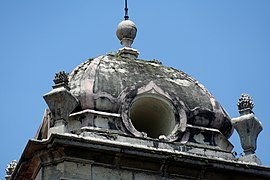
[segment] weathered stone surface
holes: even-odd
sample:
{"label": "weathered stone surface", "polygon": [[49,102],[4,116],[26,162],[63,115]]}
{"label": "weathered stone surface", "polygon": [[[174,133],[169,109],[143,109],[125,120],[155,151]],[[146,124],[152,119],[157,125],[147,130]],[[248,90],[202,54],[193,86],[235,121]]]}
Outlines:
{"label": "weathered stone surface", "polygon": [[244,156],[239,158],[240,161],[243,161],[247,163],[261,165],[262,163],[260,159],[254,154],[248,154],[250,155],[246,155]]}
{"label": "weathered stone surface", "polygon": [[[150,62],[142,60],[137,60],[119,57],[116,55],[105,55],[86,62],[80,65],[70,74],[69,79],[70,92],[79,100],[82,110],[87,109],[95,109],[93,110],[115,113],[120,113],[122,104],[127,102],[126,98],[130,98],[131,100],[136,97],[140,88],[146,87],[151,81],[164,92],[161,96],[169,97],[170,101],[182,101],[182,108],[185,112],[187,116],[187,123],[197,126],[200,126],[214,128],[219,130],[228,138],[231,134],[233,129],[228,115],[214,98],[200,83],[181,71],[163,66],[159,63]],[[127,107],[131,105],[128,103]]]}
{"label": "weathered stone surface", "polygon": [[262,130],[262,126],[258,119],[253,115],[255,114],[246,114],[248,115],[244,115],[237,118],[233,118],[232,120],[233,124],[237,131],[240,137],[241,143],[241,145],[246,155],[253,154],[254,154],[257,147],[257,138],[259,134]]}
{"label": "weathered stone surface", "polygon": [[93,166],[92,169],[92,180],[124,180],[124,179],[128,180],[132,180],[133,178],[133,173],[130,171],[124,170],[119,168],[119,169],[106,168],[101,166]]}
{"label": "weathered stone surface", "polygon": [[59,87],[61,88],[54,89],[50,92],[44,95],[44,98],[49,107],[50,110],[52,114],[52,118],[56,121],[57,120],[63,120],[67,121],[70,113],[76,108],[79,103],[77,99],[65,88],[63,87]]}
{"label": "weathered stone surface", "polygon": [[75,160],[71,161],[64,161],[56,162],[56,161],[41,167],[35,179],[36,180],[52,180],[56,179],[67,180],[87,180],[92,179],[91,176],[92,173],[91,164],[87,163],[83,163],[79,161],[73,161]]}
{"label": "weathered stone surface", "polygon": [[[164,143],[158,141],[154,142],[149,140],[127,137],[139,142],[134,143],[130,139],[125,141],[108,137],[106,133],[100,133],[93,131],[91,136],[84,137],[75,135],[59,134],[52,134],[49,139],[42,141],[33,140],[29,141],[26,148],[10,179],[22,180],[31,179],[41,180],[62,179],[76,179],[80,180],[103,179],[129,179],[133,180],[138,179],[151,179],[172,180],[181,179],[185,180],[192,179],[219,179],[223,180],[236,179],[244,179],[261,180],[270,178],[270,169],[266,167],[250,164],[230,158],[222,158],[221,154],[225,155],[230,153],[212,149],[192,148],[200,150],[209,151],[213,154],[218,153],[218,157],[208,154],[202,155],[187,153],[188,149],[193,147],[186,144],[182,150],[186,149],[186,151],[175,150],[167,148],[172,146],[181,147],[174,144]],[[144,146],[142,142],[153,144],[152,147],[146,144]]]}
{"label": "weathered stone surface", "polygon": [[254,106],[254,104],[251,97],[247,94],[242,94],[238,102],[238,107],[240,115],[240,117],[234,118],[233,117],[232,122],[234,127],[237,131],[240,137],[241,145],[243,149],[245,154],[244,156],[239,159],[244,161],[257,164],[261,164],[261,162],[259,158],[255,155],[255,151],[257,147],[257,138],[259,134],[262,130],[263,128],[260,121],[258,119],[254,114],[252,110]]}
{"label": "weathered stone surface", "polygon": [[79,103],[77,99],[64,87],[59,87],[52,90],[52,91],[48,93],[43,96],[45,100],[49,107],[52,117],[53,122],[52,123],[54,127],[50,127],[49,132],[50,130],[49,134],[54,133],[65,133],[66,131],[66,126],[70,113],[77,107]]}
{"label": "weathered stone surface", "polygon": [[234,124],[241,137],[246,155],[241,158],[236,158],[231,152],[233,147],[228,140],[233,131],[232,123],[229,116],[216,100],[198,81],[181,71],[163,66],[158,60],[148,61],[137,59],[139,52],[131,47],[137,31],[135,24],[128,19],[127,6],[125,20],[120,23],[117,30],[117,35],[123,46],[116,54],[110,54],[91,59],[81,64],[68,75],[63,71],[56,74],[52,91],[43,96],[50,109],[45,112],[42,124],[35,139],[29,141],[16,168],[7,178],[19,180],[50,180],[54,179],[69,180],[109,180],[128,179],[132,180],[147,179],[173,180],[210,179],[228,180],[233,179],[270,179],[270,168],[259,166],[259,160],[253,153],[256,148],[256,132],[260,131],[260,127],[255,117],[247,117],[253,106],[248,96],[244,96],[238,104],[241,116],[239,119],[235,119]]}

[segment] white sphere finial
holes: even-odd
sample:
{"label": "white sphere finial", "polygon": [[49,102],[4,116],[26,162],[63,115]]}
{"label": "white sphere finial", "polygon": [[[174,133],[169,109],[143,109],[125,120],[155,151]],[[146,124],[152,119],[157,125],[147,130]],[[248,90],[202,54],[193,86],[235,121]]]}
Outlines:
{"label": "white sphere finial", "polygon": [[121,43],[123,47],[131,47],[131,45],[133,42],[136,36],[137,30],[135,23],[130,20],[124,20],[119,23],[119,24],[116,32],[117,36]]}
{"label": "white sphere finial", "polygon": [[120,50],[119,48],[118,54],[122,57],[130,58],[134,59],[138,57],[139,53],[136,49],[131,48],[131,46],[136,36],[137,32],[137,28],[135,24],[135,23],[130,20],[129,19],[128,13],[127,0],[125,0],[125,13],[124,20],[120,22],[117,28],[116,34],[121,43],[123,47]]}

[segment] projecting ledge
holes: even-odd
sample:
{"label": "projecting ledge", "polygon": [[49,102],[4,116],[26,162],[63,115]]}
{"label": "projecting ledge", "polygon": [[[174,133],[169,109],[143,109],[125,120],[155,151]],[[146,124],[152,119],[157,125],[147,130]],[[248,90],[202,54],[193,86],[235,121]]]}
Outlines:
{"label": "projecting ledge", "polygon": [[187,129],[183,137],[181,142],[195,143],[204,147],[218,149],[225,151],[230,153],[234,147],[229,141],[219,130],[211,128],[201,127],[188,124],[187,125]]}
{"label": "projecting ledge", "polygon": [[[195,146],[190,146],[177,143],[161,142],[157,140],[148,140],[120,135],[112,134],[112,136],[108,136],[108,133],[95,131],[92,136],[84,137],[68,133],[62,134],[52,134],[49,139],[41,141],[37,140],[31,140],[29,141],[13,174],[11,179],[18,179],[21,177],[28,177],[29,180],[38,169],[40,161],[34,161],[39,159],[45,162],[45,161],[49,160],[53,163],[59,162],[63,160],[75,160],[81,163],[102,164],[109,166],[115,166],[115,162],[121,163],[122,167],[141,169],[141,160],[143,159],[144,163],[154,162],[162,164],[165,161],[170,164],[170,168],[192,167],[211,167],[212,170],[223,171],[232,174],[246,173],[247,175],[251,172],[256,175],[256,177],[270,177],[270,171],[268,167],[256,166],[252,164],[248,164],[238,161],[232,157],[228,157],[228,153],[222,151],[207,149],[208,148],[203,149]],[[207,154],[194,154],[194,150],[202,149],[204,153],[210,152],[215,156],[210,156]],[[122,164],[125,162],[137,161],[139,164],[130,163]],[[115,160],[121,156],[121,161],[115,161]],[[96,158],[97,154],[101,158]],[[184,171],[174,171],[179,173]],[[50,155],[48,159],[44,158]],[[156,170],[158,171],[160,167]]]}

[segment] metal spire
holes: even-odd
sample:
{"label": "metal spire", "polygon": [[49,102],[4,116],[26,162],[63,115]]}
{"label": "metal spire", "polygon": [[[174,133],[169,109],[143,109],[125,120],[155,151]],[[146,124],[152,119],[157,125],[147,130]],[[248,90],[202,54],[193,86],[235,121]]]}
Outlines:
{"label": "metal spire", "polygon": [[128,12],[128,7],[127,0],[125,0],[125,7],[124,11],[125,9],[125,14],[124,19],[127,20],[129,19]]}

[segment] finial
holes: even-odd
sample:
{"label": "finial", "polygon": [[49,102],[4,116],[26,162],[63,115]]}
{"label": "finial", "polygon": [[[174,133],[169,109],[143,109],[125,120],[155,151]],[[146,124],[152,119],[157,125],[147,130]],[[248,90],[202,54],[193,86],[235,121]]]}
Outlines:
{"label": "finial", "polygon": [[125,0],[125,7],[124,11],[125,9],[125,14],[124,19],[127,20],[129,19],[128,13],[128,9],[127,0]]}
{"label": "finial", "polygon": [[53,80],[55,84],[53,87],[53,88],[64,87],[68,89],[69,89],[68,86],[68,75],[64,72],[66,71],[61,71],[55,74],[55,79]]}
{"label": "finial", "polygon": [[131,47],[132,44],[135,38],[137,33],[137,29],[135,23],[130,20],[129,21],[128,11],[127,0],[125,0],[125,13],[124,20],[120,22],[117,28],[116,34],[121,43],[123,47],[124,48],[119,49],[118,54],[123,57],[133,58],[137,58],[139,54],[139,52]]}
{"label": "finial", "polygon": [[6,174],[7,174],[5,178],[7,179],[5,180],[9,180],[10,179],[13,172],[14,171],[17,164],[17,161],[15,160],[11,160],[13,161],[9,164],[8,164],[6,169],[4,170],[6,170]]}
{"label": "finial", "polygon": [[249,113],[253,113],[252,109],[254,108],[254,104],[252,99],[250,95],[248,94],[241,94],[241,96],[238,101],[238,104],[237,104],[240,115],[249,114]]}
{"label": "finial", "polygon": [[123,47],[131,47],[131,45],[133,42],[136,36],[137,30],[135,23],[130,20],[124,20],[120,22],[117,29],[117,36],[121,43]]}
{"label": "finial", "polygon": [[135,23],[130,20],[129,19],[128,13],[127,0],[125,0],[125,13],[124,20],[119,23],[117,30],[117,36],[119,40],[120,40],[123,47],[131,47],[131,45],[133,42],[136,36],[137,30]]}
{"label": "finial", "polygon": [[255,151],[257,147],[257,138],[259,134],[262,130],[263,128],[261,123],[257,117],[254,114],[252,110],[254,106],[254,104],[252,98],[247,94],[241,94],[241,96],[238,101],[238,108],[240,115],[240,117],[234,118],[232,119],[232,123],[237,132],[238,132],[243,150],[245,154],[244,156],[239,159],[241,160],[250,163],[261,164],[261,162],[259,158],[255,155]]}

